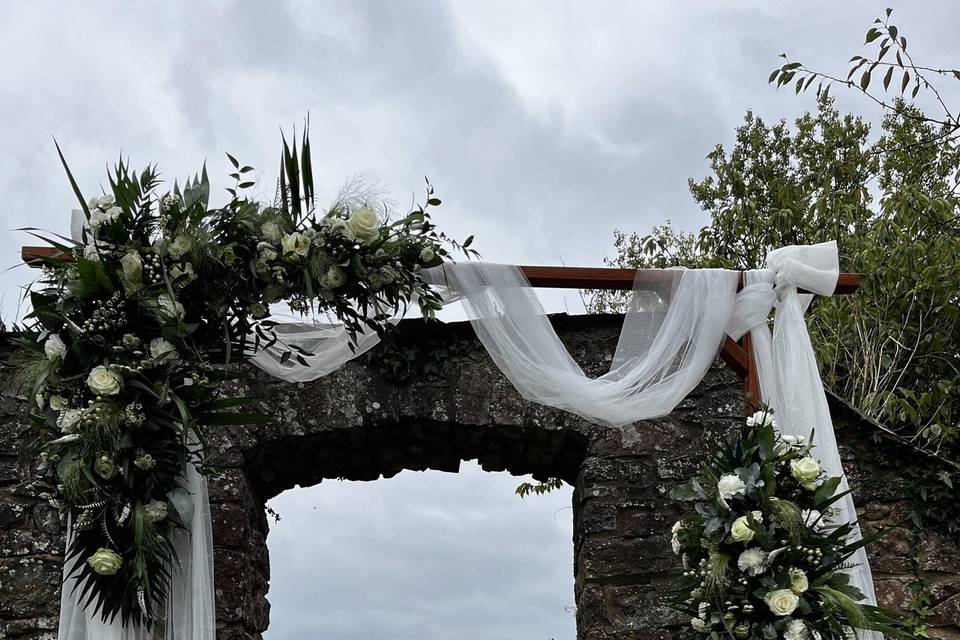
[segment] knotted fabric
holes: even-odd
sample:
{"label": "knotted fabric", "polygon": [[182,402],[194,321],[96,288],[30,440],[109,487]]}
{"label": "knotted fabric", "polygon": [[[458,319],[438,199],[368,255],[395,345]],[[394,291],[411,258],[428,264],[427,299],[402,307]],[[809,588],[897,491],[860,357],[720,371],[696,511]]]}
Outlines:
{"label": "knotted fabric", "polygon": [[[843,470],[825,393],[804,317],[813,296],[799,293],[800,289],[826,296],[832,295],[839,275],[839,264],[836,242],[807,246],[789,246],[771,252],[767,259],[767,269],[746,272],[742,291],[738,294],[728,329],[729,335],[736,339],[749,332],[758,376],[762,402],[773,409],[778,428],[783,434],[812,438],[813,451],[828,475],[842,478],[837,492],[847,492],[849,487]],[[856,565],[849,571],[851,583],[862,591],[871,605],[877,604],[872,577],[865,550],[861,549],[851,558]],[[836,521],[856,523],[857,515],[851,495],[847,495],[836,503]],[[860,638],[880,640],[883,634],[860,630]],[[775,308],[772,336],[766,319]],[[856,525],[854,535],[860,537],[860,528]]]}

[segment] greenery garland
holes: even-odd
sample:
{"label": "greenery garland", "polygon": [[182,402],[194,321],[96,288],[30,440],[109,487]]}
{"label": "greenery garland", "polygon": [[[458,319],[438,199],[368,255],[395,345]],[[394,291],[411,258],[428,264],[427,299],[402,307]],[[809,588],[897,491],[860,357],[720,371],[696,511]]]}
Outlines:
{"label": "greenery garland", "polygon": [[[88,222],[81,242],[38,235],[58,250],[44,261],[43,275],[29,293],[32,306],[16,357],[24,386],[29,389],[41,474],[51,483],[57,506],[72,519],[72,541],[66,557],[74,561],[80,603],[107,620],[151,627],[162,619],[176,556],[170,536],[190,524],[184,472],[190,463],[203,470],[204,427],[211,425],[257,423],[259,416],[234,410],[249,399],[219,398],[222,383],[236,375],[234,364],[276,341],[268,316],[270,304],[285,300],[295,312],[323,312],[343,322],[353,340],[359,330],[372,329],[382,335],[390,330],[388,319],[415,300],[425,317],[440,309],[441,297],[422,280],[421,270],[451,259],[448,247],[472,256],[471,237],[460,245],[436,230],[427,208],[440,204],[428,182],[426,204],[392,221],[383,203],[371,202],[376,193],[350,184],[326,212],[315,209],[309,138],[304,133],[300,147],[284,143],[276,201],[268,207],[245,195],[255,183],[247,178],[253,169],[227,155],[234,168],[228,203],[211,209],[207,171],[161,195],[159,171],[151,166],[135,174],[121,158],[109,178],[109,190],[85,200],[64,160],[64,166]],[[280,358],[306,364],[304,352],[289,351]]]}
{"label": "greenery garland", "polygon": [[770,412],[760,411],[747,420],[747,429],[712,452],[695,477],[672,490],[671,497],[691,503],[694,509],[674,525],[672,547],[684,566],[672,589],[671,606],[691,617],[682,637],[700,640],[738,639],[761,640],[848,640],[853,629],[869,629],[884,632],[890,637],[907,637],[898,614],[861,603],[865,595],[848,582],[849,561],[856,551],[876,538],[852,539],[853,523],[836,521],[834,504],[849,492],[837,492],[841,478],[826,476],[805,438],[780,435]]}

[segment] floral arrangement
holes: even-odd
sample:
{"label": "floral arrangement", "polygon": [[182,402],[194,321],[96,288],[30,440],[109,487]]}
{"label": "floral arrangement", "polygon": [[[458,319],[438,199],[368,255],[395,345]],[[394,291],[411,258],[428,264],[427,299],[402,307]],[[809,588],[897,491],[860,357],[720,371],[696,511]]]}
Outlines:
{"label": "floral arrangement", "polygon": [[692,504],[694,509],[673,526],[672,549],[682,560],[683,570],[674,582],[671,606],[691,617],[682,637],[695,639],[806,640],[847,640],[855,629],[871,629],[899,637],[901,628],[895,614],[861,603],[865,596],[847,580],[851,555],[871,540],[853,540],[854,524],[835,521],[834,504],[847,494],[839,491],[840,477],[827,477],[806,439],[779,434],[770,411],[761,411],[748,418],[746,430],[714,451],[693,478],[672,490],[672,497]]}
{"label": "floral arrangement", "polygon": [[[81,601],[108,621],[120,616],[124,624],[151,626],[163,617],[175,554],[170,535],[189,524],[189,504],[183,485],[188,463],[203,471],[204,426],[258,422],[258,416],[235,409],[249,399],[219,398],[222,383],[236,375],[234,364],[275,341],[268,305],[285,300],[295,312],[324,312],[342,321],[353,338],[359,330],[389,331],[388,319],[415,300],[424,316],[433,316],[442,300],[422,279],[421,270],[451,259],[450,248],[472,256],[471,238],[461,244],[436,231],[427,208],[441,204],[428,182],[426,204],[396,219],[353,182],[327,211],[315,209],[309,138],[304,134],[300,149],[284,141],[277,201],[266,206],[245,195],[255,183],[247,177],[253,169],[227,155],[234,169],[227,204],[212,209],[207,171],[164,194],[155,166],[135,174],[122,159],[109,177],[109,190],[89,200],[83,197],[65,161],[64,165],[87,222],[81,242],[38,235],[56,248],[29,294],[32,304],[16,358],[30,397],[41,473],[71,524],[68,558],[73,560]],[[303,352],[289,351],[281,356],[306,364]]]}

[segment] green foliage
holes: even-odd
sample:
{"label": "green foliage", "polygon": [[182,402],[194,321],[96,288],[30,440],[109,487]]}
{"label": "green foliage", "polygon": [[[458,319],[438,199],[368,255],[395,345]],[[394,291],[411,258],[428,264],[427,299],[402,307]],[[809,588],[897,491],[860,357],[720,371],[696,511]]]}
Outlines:
{"label": "green foliage", "polygon": [[[925,450],[954,461],[960,459],[960,271],[960,203],[956,191],[960,161],[957,138],[960,125],[952,115],[932,116],[898,98],[874,100],[885,108],[880,134],[872,138],[869,125],[859,116],[839,114],[825,85],[818,95],[816,112],[802,115],[790,126],[784,121],[771,125],[749,112],[730,151],[719,145],[708,155],[712,174],[700,181],[690,179],[691,195],[710,216],[710,223],[694,235],[678,231],[667,224],[644,236],[616,232],[616,256],[606,263],[624,267],[648,267],[669,264],[746,269],[762,267],[768,250],[778,246],[835,240],[839,246],[842,270],[863,273],[862,285],[856,295],[819,299],[809,314],[811,334],[826,383],[867,415],[883,422]],[[930,74],[953,79],[954,71],[916,66],[906,52],[906,41],[886,15],[870,32],[882,50],[866,64],[866,73],[882,67],[902,69],[937,97],[936,87],[925,79]],[[789,63],[770,76],[777,84],[809,84],[812,72],[798,63]],[[591,307],[596,311],[622,310],[623,296],[610,292],[595,292]]]}
{"label": "green foliage", "polygon": [[855,552],[868,542],[854,537],[855,523],[836,521],[831,506],[846,493],[837,493],[840,479],[827,477],[814,460],[806,439],[781,437],[769,413],[754,415],[757,426],[746,428],[712,451],[696,475],[671,491],[671,497],[687,504],[686,513],[673,529],[672,547],[684,566],[672,585],[671,606],[689,616],[690,623],[681,636],[695,640],[731,637],[749,639],[816,636],[827,640],[847,640],[852,629],[882,630],[889,637],[907,637],[902,621],[893,613],[863,604],[864,595],[850,583],[846,571]]}
{"label": "green foliage", "polygon": [[538,495],[542,495],[562,488],[563,482],[560,478],[551,478],[543,482],[531,483],[526,482],[522,483],[516,488],[515,493],[522,498],[532,494]]}
{"label": "green foliage", "polygon": [[159,173],[152,165],[137,173],[121,158],[109,176],[109,192],[85,202],[64,160],[64,166],[89,223],[81,242],[47,240],[68,259],[45,260],[43,275],[30,293],[33,309],[20,336],[21,348],[13,357],[22,387],[29,395],[41,475],[72,522],[68,559],[74,559],[78,600],[95,616],[153,628],[163,618],[175,555],[170,536],[189,524],[189,515],[177,511],[184,503],[186,466],[204,468],[204,433],[207,426],[253,424],[266,419],[242,410],[250,398],[219,398],[223,384],[236,377],[235,364],[268,347],[281,364],[306,365],[309,352],[295,346],[280,348],[267,305],[286,300],[295,312],[315,311],[343,323],[352,340],[360,331],[391,332],[390,317],[416,303],[427,318],[440,307],[440,296],[422,280],[421,270],[449,261],[451,248],[473,257],[470,239],[460,245],[436,230],[427,208],[441,204],[427,182],[426,204],[394,219],[373,209],[378,203],[354,198],[341,200],[324,212],[315,208],[309,139],[305,132],[298,147],[284,142],[278,204],[264,205],[244,196],[252,169],[228,155],[235,184],[224,207],[210,208],[210,182],[205,169],[161,196]]}

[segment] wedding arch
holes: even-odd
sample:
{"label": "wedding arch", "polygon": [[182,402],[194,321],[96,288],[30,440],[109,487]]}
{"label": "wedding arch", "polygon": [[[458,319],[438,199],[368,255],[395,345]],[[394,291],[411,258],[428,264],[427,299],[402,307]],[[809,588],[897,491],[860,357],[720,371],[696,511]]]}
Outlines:
{"label": "wedding arch", "polygon": [[[206,173],[158,198],[156,170],[133,173],[121,161],[111,179],[109,192],[87,201],[70,175],[82,209],[74,214],[71,238],[50,241],[51,247],[23,247],[23,259],[45,269],[45,287],[33,293],[33,316],[41,332],[31,345],[33,420],[38,429],[42,471],[53,480],[69,520],[59,638],[148,638],[160,626],[168,638],[214,638],[213,556],[202,449],[204,424],[257,422],[257,416],[231,410],[244,399],[217,398],[219,386],[231,377],[230,368],[211,364],[247,360],[276,378],[294,383],[318,379],[376,345],[410,304],[429,317],[446,304],[461,301],[480,341],[503,374],[526,400],[563,410],[612,429],[668,414],[697,386],[718,354],[745,378],[749,405],[769,407],[785,437],[811,437],[827,474],[840,478],[837,521],[856,522],[856,511],[847,489],[827,404],[803,316],[813,296],[854,292],[859,276],[840,273],[836,243],[785,247],[770,251],[765,269],[742,272],[719,269],[640,270],[534,267],[451,261],[455,250],[473,259],[472,237],[459,244],[435,229],[426,207],[440,205],[428,182],[426,203],[388,223],[359,194],[348,194],[316,217],[307,136],[299,151],[285,144],[277,204],[265,208],[241,196],[251,169],[232,158],[235,183],[228,206],[210,210]],[[532,290],[535,286],[632,289],[633,293],[609,372],[597,378],[587,377],[562,344]],[[339,322],[280,322],[270,318],[269,304],[284,299],[306,316],[318,307]],[[876,603],[869,566],[862,547],[848,572],[870,605]],[[213,275],[230,283],[228,288],[200,281]]]}

